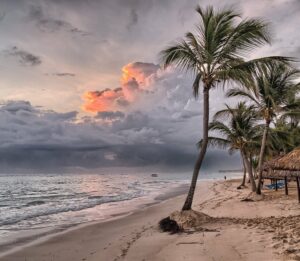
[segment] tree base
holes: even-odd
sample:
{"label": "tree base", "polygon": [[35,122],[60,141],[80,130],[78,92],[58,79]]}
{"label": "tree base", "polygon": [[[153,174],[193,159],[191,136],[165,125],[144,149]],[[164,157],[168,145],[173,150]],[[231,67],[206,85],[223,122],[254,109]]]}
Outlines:
{"label": "tree base", "polygon": [[179,233],[181,230],[179,226],[176,221],[175,221],[169,218],[171,217],[167,217],[160,220],[159,224],[159,228],[164,232],[170,232],[172,234]]}

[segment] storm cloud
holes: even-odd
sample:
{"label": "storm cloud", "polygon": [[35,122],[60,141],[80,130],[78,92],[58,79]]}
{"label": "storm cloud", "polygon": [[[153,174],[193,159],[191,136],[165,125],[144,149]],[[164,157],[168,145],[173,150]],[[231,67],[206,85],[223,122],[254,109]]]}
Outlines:
{"label": "storm cloud", "polygon": [[[139,99],[130,100],[129,104],[119,110],[101,110],[94,115],[81,116],[76,110],[62,113],[33,106],[28,101],[10,101],[0,107],[0,125],[6,127],[0,128],[0,154],[5,154],[0,161],[0,165],[4,170],[12,166],[20,168],[49,170],[75,168],[94,169],[102,167],[155,167],[163,169],[190,169],[197,153],[196,143],[201,138],[202,104],[202,98],[195,100],[192,96],[191,86],[192,78],[184,77],[183,73],[171,68],[164,71],[154,64],[137,62],[123,67],[131,70],[123,70],[121,77],[126,85],[133,75],[139,91]],[[215,151],[206,158],[205,168],[213,168],[231,167],[233,161],[238,169],[240,163],[238,157],[234,157],[232,162],[223,160],[228,157],[225,152]],[[212,101],[212,114],[223,106],[222,90],[214,89],[212,95],[218,93],[218,97]],[[109,92],[117,93],[122,91],[122,88],[109,90],[95,91],[97,98]],[[213,155],[218,155],[218,163],[211,164]],[[113,108],[109,102],[108,107]]]}
{"label": "storm cloud", "polygon": [[[163,74],[152,83],[156,87],[151,93],[145,93],[140,102],[132,103],[130,111],[102,111],[93,116],[80,116],[77,111],[63,112],[58,112],[31,105],[28,101],[8,101],[0,107],[0,153],[1,157],[0,164],[2,170],[12,169],[16,171],[23,169],[50,171],[64,170],[77,168],[86,169],[94,169],[102,167],[158,167],[164,169],[189,169],[193,164],[197,151],[196,144],[200,136],[200,125],[196,122],[201,122],[201,99],[197,101],[185,93],[190,90],[189,82],[175,71],[170,71]],[[230,166],[222,159],[226,153],[216,151],[220,163],[214,164],[214,168]],[[213,155],[209,153],[206,163],[206,168],[211,168],[210,159]],[[238,166],[240,161],[237,156],[234,160]],[[161,106],[153,106],[154,101]],[[172,85],[177,82],[177,89]],[[219,99],[214,102],[219,104]]]}

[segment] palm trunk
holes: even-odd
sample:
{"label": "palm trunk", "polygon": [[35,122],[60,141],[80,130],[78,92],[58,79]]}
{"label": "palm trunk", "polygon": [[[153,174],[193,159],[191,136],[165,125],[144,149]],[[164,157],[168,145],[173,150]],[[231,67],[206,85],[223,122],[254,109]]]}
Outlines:
{"label": "palm trunk", "polygon": [[261,147],[259,159],[258,168],[259,172],[258,177],[258,182],[257,186],[256,193],[260,195],[261,193],[261,186],[262,176],[263,168],[262,168],[264,156],[266,144],[266,142],[268,134],[270,122],[269,120],[266,120],[266,122],[263,135]]}
{"label": "palm trunk", "polygon": [[245,163],[246,167],[249,177],[253,193],[254,192],[256,191],[256,185],[253,174],[252,169],[252,165],[251,161],[249,161],[245,152],[244,150],[242,153],[242,156]]}
{"label": "palm trunk", "polygon": [[244,187],[246,182],[246,169],[245,162],[242,155],[243,170],[244,174],[243,175],[242,183],[241,183],[240,187]]}
{"label": "palm trunk", "polygon": [[257,173],[258,172],[254,170],[256,169],[253,167],[253,158],[251,153],[250,155],[250,164],[251,162],[252,171],[254,179],[255,180],[258,178]]}
{"label": "palm trunk", "polygon": [[208,135],[209,113],[209,88],[208,86],[204,86],[203,93],[203,138],[203,142],[198,156],[194,166],[193,174],[191,183],[189,191],[186,199],[184,204],[182,208],[182,211],[191,209],[192,204],[195,190],[200,169],[204,158],[206,153],[208,141]]}

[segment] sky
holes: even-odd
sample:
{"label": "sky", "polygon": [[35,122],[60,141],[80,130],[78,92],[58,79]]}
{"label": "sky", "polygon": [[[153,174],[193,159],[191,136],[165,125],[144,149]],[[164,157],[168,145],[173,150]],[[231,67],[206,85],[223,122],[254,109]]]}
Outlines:
{"label": "sky", "polygon": [[[173,41],[183,36],[188,31],[193,31],[199,18],[194,10],[197,4],[206,7],[209,3],[217,8],[226,6],[233,7],[243,13],[244,17],[261,17],[270,23],[273,39],[272,46],[265,46],[254,51],[249,58],[270,55],[300,56],[299,31],[300,0],[209,0],[63,0],[31,0],[0,0],[0,101],[0,172],[22,171],[35,169],[39,171],[75,170],[93,170],[106,167],[140,167],[159,170],[163,169],[170,170],[192,169],[197,151],[196,144],[201,138],[202,106],[202,96],[196,101],[192,96],[192,77],[172,68],[163,70],[159,64],[159,52]],[[211,150],[207,154],[204,169],[240,168],[240,160],[238,155],[228,156],[225,151]],[[222,89],[214,89],[211,95],[211,115],[223,108],[225,103],[234,103],[234,101],[225,99]]]}

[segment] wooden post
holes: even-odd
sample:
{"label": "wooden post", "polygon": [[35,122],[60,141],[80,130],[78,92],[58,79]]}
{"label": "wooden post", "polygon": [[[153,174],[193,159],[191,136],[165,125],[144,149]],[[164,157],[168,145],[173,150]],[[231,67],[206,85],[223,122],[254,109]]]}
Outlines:
{"label": "wooden post", "polygon": [[285,176],[285,195],[288,195],[288,185],[287,176]]}
{"label": "wooden post", "polygon": [[277,192],[278,188],[277,179],[275,179],[275,189]]}
{"label": "wooden post", "polygon": [[299,180],[299,177],[296,177],[297,184],[298,196],[298,201],[300,204],[300,189],[299,182],[300,184]]}

